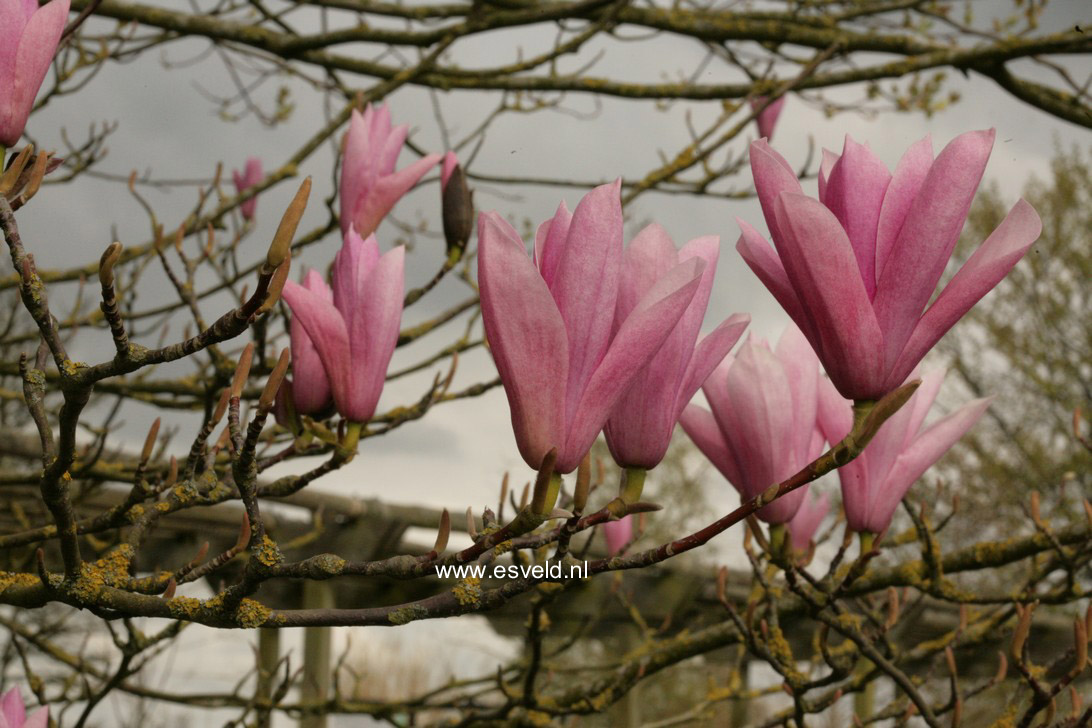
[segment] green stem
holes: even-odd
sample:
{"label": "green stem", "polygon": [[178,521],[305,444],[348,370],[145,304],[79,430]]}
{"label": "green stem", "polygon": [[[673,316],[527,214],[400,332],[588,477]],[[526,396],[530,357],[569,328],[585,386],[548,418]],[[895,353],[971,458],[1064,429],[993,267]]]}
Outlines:
{"label": "green stem", "polygon": [[876,534],[868,531],[862,531],[858,533],[860,548],[860,552],[862,556],[872,551],[875,542]]}
{"label": "green stem", "polygon": [[640,468],[632,468],[628,467],[623,469],[620,490],[620,497],[627,504],[639,503],[647,474],[647,470]]}

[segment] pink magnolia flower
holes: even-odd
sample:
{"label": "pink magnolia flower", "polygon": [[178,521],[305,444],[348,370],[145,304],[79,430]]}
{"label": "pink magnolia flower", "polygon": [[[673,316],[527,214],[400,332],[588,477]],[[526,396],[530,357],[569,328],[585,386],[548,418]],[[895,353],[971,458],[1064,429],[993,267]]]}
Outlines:
{"label": "pink magnolia flower", "polygon": [[[331,386],[323,364],[323,358],[309,336],[301,317],[297,315],[293,317],[290,326],[290,342],[294,383],[291,389],[293,405],[298,414],[313,415],[327,409],[331,400]],[[302,287],[332,305],[334,301],[333,291],[326,283],[321,274],[312,269],[304,277]]]}
{"label": "pink magnolia flower", "polygon": [[665,230],[655,223],[641,230],[625,251],[619,292],[615,310],[614,331],[618,330],[639,302],[642,295],[679,263],[694,258],[705,262],[699,285],[689,306],[650,363],[639,372],[614,408],[604,430],[608,446],[616,462],[623,467],[654,468],[666,454],[676,422],[693,395],[736,343],[751,319],[747,314],[737,314],[724,321],[698,344],[697,339],[711,293],[719,252],[719,238],[715,236],[697,238],[678,251]]}
{"label": "pink magnolia flower", "polygon": [[[848,529],[881,534],[888,528],[898,505],[914,482],[967,432],[981,417],[989,405],[990,398],[974,400],[925,428],[924,420],[937,395],[944,376],[943,369],[922,375],[922,384],[906,404],[884,423],[862,454],[838,470]],[[842,399],[827,379],[820,384],[820,423],[827,441],[840,442],[850,430],[852,423],[852,406],[847,400]]]}
{"label": "pink magnolia flower", "polygon": [[514,229],[495,212],[479,216],[478,274],[482,315],[487,339],[509,401],[514,432],[521,455],[530,467],[537,469],[551,448],[559,449],[555,472],[566,473],[575,469],[601,431],[616,401],[664,342],[689,305],[700,282],[703,263],[695,257],[680,264],[656,281],[617,328],[613,323],[622,270],[622,216],[618,182],[597,187],[585,196],[571,215],[563,202],[554,217],[538,227],[534,247],[534,263],[527,256],[524,244]]}
{"label": "pink magnolia flower", "polygon": [[[248,157],[243,173],[233,169],[233,180],[237,193],[242,193],[262,181],[264,175],[261,161],[256,157]],[[256,210],[257,198],[253,197],[240,205],[240,212],[244,219],[249,220],[253,219]]]}
{"label": "pink magnolia flower", "polygon": [[[775,352],[764,342],[749,337],[735,357],[727,356],[702,387],[713,413],[692,404],[683,411],[680,423],[695,444],[739,492],[743,501],[755,498],[771,485],[781,482],[815,459],[822,450],[823,440],[817,421],[818,360],[799,330],[790,325],[781,336]],[[806,494],[804,486],[781,497],[757,512],[758,517],[770,523],[785,523],[793,518]]]}
{"label": "pink magnolia flower", "polygon": [[830,500],[829,493],[823,493],[820,497],[816,498],[811,495],[803,499],[797,513],[787,525],[793,550],[798,553],[807,553],[815,534],[830,509]]}
{"label": "pink magnolia flower", "polygon": [[1022,199],[926,309],[957,241],[992,148],[994,131],[967,132],[953,140],[934,160],[928,136],[910,147],[892,174],[869,149],[847,138],[841,157],[825,153],[819,180],[819,201],[805,196],[790,165],[762,140],[751,144],[751,165],[757,191],[776,253],[753,227],[739,220],[743,232],[736,249],[809,339],[838,391],[850,399],[875,400],[901,384],[939,338],[1005,276],[1038,237],[1042,223],[1033,208]]}
{"label": "pink magnolia flower", "polygon": [[70,4],[69,0],[54,0],[39,8],[37,0],[0,0],[0,146],[14,146],[20,139],[39,89],[45,77],[65,26]]}
{"label": "pink magnolia flower", "polygon": [[28,718],[26,714],[25,704],[17,687],[13,687],[0,697],[0,728],[45,728],[48,724],[48,705],[36,711]]}
{"label": "pink magnolia flower", "polygon": [[396,161],[407,136],[408,126],[400,125],[392,128],[389,109],[385,106],[375,107],[368,105],[363,114],[353,110],[345,143],[340,183],[340,221],[343,234],[353,225],[361,236],[370,235],[402,196],[406,194],[428,170],[440,160],[440,155],[430,154],[395,173]]}
{"label": "pink magnolia flower", "polygon": [[[381,256],[374,234],[364,240],[351,228],[333,264],[332,302],[325,292],[289,281],[284,286],[283,297],[313,344],[328,379],[337,411],[349,421],[366,422],[374,414],[384,384],[386,372],[398,339],[404,296],[404,248],[399,246]],[[297,372],[292,389],[298,402],[303,383]]]}
{"label": "pink magnolia flower", "polygon": [[632,516],[628,515],[620,519],[607,522],[603,525],[608,553],[610,557],[617,555],[631,540],[633,536],[633,531]]}
{"label": "pink magnolia flower", "polygon": [[[755,120],[760,138],[772,139],[773,133],[779,116],[786,100],[787,96],[783,95],[764,108],[757,116]],[[766,102],[767,97],[763,96],[759,96],[752,99],[750,102],[752,109],[756,109]]]}

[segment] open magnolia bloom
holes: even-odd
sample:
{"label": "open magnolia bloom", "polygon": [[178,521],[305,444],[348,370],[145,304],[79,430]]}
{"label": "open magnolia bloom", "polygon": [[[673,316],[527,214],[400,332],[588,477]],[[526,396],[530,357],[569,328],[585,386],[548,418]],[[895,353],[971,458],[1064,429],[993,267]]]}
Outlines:
{"label": "open magnolia bloom", "polygon": [[[387,369],[398,339],[404,297],[404,247],[399,246],[381,256],[375,236],[371,234],[365,241],[351,229],[335,258],[333,269],[332,302],[323,286],[310,287],[287,281],[282,294],[293,314],[293,323],[299,322],[318,355],[327,376],[337,411],[351,422],[366,422],[374,414],[385,380]],[[293,394],[298,403],[301,388],[306,386],[299,372],[294,372]],[[293,350],[294,367],[298,352]],[[309,357],[307,349],[299,353]]]}
{"label": "open magnolia bloom", "polygon": [[[923,374],[921,384],[908,401],[882,425],[872,440],[858,457],[838,469],[848,529],[855,531],[881,534],[888,528],[897,507],[911,486],[981,418],[989,404],[990,398],[976,399],[926,427],[923,422],[938,393],[945,374],[942,369]],[[820,425],[827,440],[832,443],[842,441],[852,426],[852,403],[842,398],[828,379],[820,382]]]}
{"label": "open magnolia bloom", "polygon": [[354,109],[351,114],[348,133],[345,140],[339,191],[341,229],[344,235],[352,227],[365,238],[375,231],[383,219],[400,199],[418,182],[423,175],[441,159],[441,155],[430,154],[395,172],[397,159],[407,137],[408,127],[404,125],[392,127],[390,112],[387,106],[374,107],[370,103],[362,114]]}
{"label": "open magnolia bloom", "polygon": [[40,8],[36,0],[0,0],[0,146],[13,146],[19,141],[34,103],[35,98],[48,70],[67,20],[70,4],[69,0],[53,0]]}
{"label": "open magnolia bloom", "polygon": [[847,137],[842,156],[825,153],[819,181],[819,201],[804,195],[794,170],[764,141],[753,142],[749,152],[757,193],[776,251],[748,223],[738,221],[743,231],[736,248],[812,344],[832,382],[842,395],[853,400],[875,400],[900,385],[941,336],[1006,275],[1041,233],[1040,216],[1022,199],[927,308],[960,234],[992,148],[994,131],[967,132],[953,140],[934,160],[928,136],[910,147],[892,174],[870,150]]}
{"label": "open magnolia bloom", "polygon": [[[745,501],[758,496],[769,487],[786,479],[816,458],[822,451],[823,437],[817,423],[818,362],[809,344],[795,327],[790,325],[782,335],[775,352],[763,341],[749,337],[735,357],[727,356],[702,387],[712,409],[712,413],[697,405],[687,406],[680,420],[682,427],[701,451],[737,490]],[[794,517],[807,492],[806,486],[792,491],[757,511],[757,516],[771,524],[786,523]]]}
{"label": "open magnolia bloom", "polygon": [[698,336],[708,305],[719,255],[719,238],[715,236],[696,238],[677,251],[665,229],[654,223],[643,229],[631,242],[624,254],[623,270],[613,329],[618,330],[654,283],[680,263],[693,258],[701,259],[706,264],[697,290],[687,309],[654,357],[635,378],[615,407],[604,429],[607,444],[614,459],[621,467],[650,469],[658,465],[666,453],[678,418],[695,393],[735,344],[750,321],[750,316],[743,314],[732,315],[698,343]]}
{"label": "open magnolia bloom", "polygon": [[705,263],[695,257],[678,264],[654,282],[620,324],[615,327],[615,310],[622,275],[623,229],[619,181],[590,190],[571,215],[563,202],[554,217],[537,228],[533,262],[517,232],[494,211],[479,216],[478,276],[482,316],[487,340],[509,401],[513,428],[521,456],[529,466],[538,470],[550,449],[557,448],[556,473],[572,472],[588,452],[620,397],[644,366],[652,359],[686,311],[698,288]]}

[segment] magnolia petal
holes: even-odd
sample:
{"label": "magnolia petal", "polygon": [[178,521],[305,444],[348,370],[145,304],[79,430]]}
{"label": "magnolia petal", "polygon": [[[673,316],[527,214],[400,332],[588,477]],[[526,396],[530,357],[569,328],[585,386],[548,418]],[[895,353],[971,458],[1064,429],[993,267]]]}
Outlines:
{"label": "magnolia petal", "polygon": [[873,484],[875,502],[864,530],[880,534],[889,526],[896,508],[914,482],[965,434],[981,417],[989,406],[991,397],[972,401],[946,417],[938,421],[921,433],[905,451],[899,456],[883,484]]}
{"label": "magnolia petal", "polygon": [[876,280],[879,281],[912,204],[919,192],[933,163],[931,137],[927,136],[910,146],[900,159],[885,193],[877,225],[875,266]]}
{"label": "magnolia petal", "polygon": [[699,342],[689,363],[680,388],[676,404],[675,419],[679,417],[698,389],[702,387],[740,338],[751,321],[750,314],[733,314]]}
{"label": "magnolia petal", "polygon": [[370,235],[377,229],[382,220],[396,204],[442,157],[437,154],[429,154],[395,173],[378,178],[374,185],[362,199],[356,201],[350,221],[362,236]]}
{"label": "magnolia petal", "polygon": [[788,525],[792,546],[795,551],[803,553],[808,551],[815,534],[829,510],[830,504],[829,493],[823,493],[819,498],[808,497],[804,499],[795,515]]}
{"label": "magnolia petal", "polygon": [[358,306],[348,318],[351,348],[354,365],[354,383],[351,410],[342,413],[353,421],[367,421],[374,414],[384,385],[387,369],[398,340],[404,297],[404,246],[398,246],[381,257],[358,291]]}
{"label": "magnolia petal", "polygon": [[834,167],[840,159],[840,155],[825,148],[822,151],[822,157],[818,177],[818,197],[821,202],[827,205],[826,192],[829,178]]}
{"label": "magnolia petal", "polygon": [[603,526],[608,553],[611,558],[621,551],[624,546],[632,539],[633,528],[632,523],[632,516],[628,515],[617,521],[607,521]]}
{"label": "magnolia petal", "polygon": [[616,403],[639,373],[657,353],[692,299],[700,280],[703,264],[697,260],[691,260],[680,264],[660,278],[621,326],[589,380],[568,420],[569,430],[567,441],[559,454],[557,468],[560,473],[575,469],[602,429]]}
{"label": "magnolia petal", "polygon": [[1021,198],[998,227],[964,264],[917,323],[889,376],[889,382],[904,378],[945,333],[972,307],[1004,278],[1040,236],[1042,224],[1038,214],[1030,204]]}
{"label": "magnolia petal", "polygon": [[892,176],[883,162],[873,154],[867,146],[856,143],[847,134],[841,157],[831,170],[825,186],[825,198],[821,201],[839,220],[851,244],[857,261],[859,272],[870,300],[874,295],[876,287],[876,269],[875,262],[877,225],[885,193]]}
{"label": "magnolia petal", "polygon": [[707,410],[697,405],[689,405],[684,410],[679,420],[679,424],[702,453],[738,491],[737,483],[741,482],[742,476],[725,439],[713,415]]}
{"label": "magnolia petal", "polygon": [[771,148],[765,140],[760,140],[750,144],[749,151],[751,168],[756,191],[771,237],[777,245],[781,234],[774,210],[775,202],[782,192],[802,194],[803,191],[795,172],[785,159]]}
{"label": "magnolia petal", "polygon": [[991,151],[995,134],[993,129],[986,131],[968,132],[957,137],[941,152],[931,166],[918,194],[913,201],[880,277],[874,302],[876,316],[884,335],[885,368],[891,371],[934,291],[959,237]]}
{"label": "magnolia petal", "polygon": [[337,409],[343,416],[351,408],[354,373],[348,328],[339,311],[321,295],[291,281],[286,281],[282,295],[293,314],[293,319],[300,322],[318,353],[330,384]]}
{"label": "magnolia petal", "polygon": [[536,232],[534,252],[534,258],[541,275],[547,286],[552,288],[557,269],[567,242],[568,233],[572,218],[571,214],[563,200],[555,213],[554,217],[541,223]]}
{"label": "magnolia petal", "polygon": [[574,212],[568,231],[567,241],[550,289],[565,324],[569,345],[570,358],[566,391],[566,417],[571,422],[588,383],[607,350],[611,337],[621,270],[623,245],[622,236],[623,223],[619,192],[620,179],[612,183],[597,187],[585,195]]}
{"label": "magnolia petal", "polygon": [[816,348],[819,340],[815,325],[802,304],[787,276],[781,261],[776,252],[762,236],[751,226],[740,218],[736,218],[742,233],[737,243],[736,248],[740,255],[790,317],[805,334]]}
{"label": "magnolia petal", "polygon": [[25,125],[35,98],[48,70],[66,22],[70,4],[69,0],[54,0],[33,13],[21,29],[21,35],[5,36],[4,45],[12,44],[12,38],[19,38],[13,59],[9,55],[8,66],[0,65],[0,75],[11,69],[10,98],[0,105],[5,108],[7,118],[0,117],[0,143],[11,147],[17,143]]}
{"label": "magnolia petal", "polygon": [[800,194],[783,193],[777,200],[775,211],[783,233],[781,241],[775,241],[788,278],[814,321],[819,343],[817,351],[830,377],[842,394],[853,399],[875,399],[883,395],[883,337],[858,270],[855,255],[845,232],[833,214],[819,202]]}
{"label": "magnolia petal", "polygon": [[810,443],[817,415],[817,408],[819,377],[819,361],[811,346],[798,328],[790,323],[781,335],[774,353],[785,370],[792,397],[792,412],[795,422],[792,431],[792,445],[795,461],[794,466],[803,464],[807,461]]}
{"label": "magnolia petal", "polygon": [[350,321],[354,313],[361,306],[360,297],[365,281],[378,262],[380,254],[377,240],[373,234],[364,239],[356,231],[355,227],[351,227],[344,237],[343,245],[335,256],[332,272],[332,301],[346,320]]}
{"label": "magnolia petal", "polygon": [[548,289],[532,262],[528,258],[522,242],[508,223],[494,212],[479,216],[479,245],[478,268],[482,316],[488,342],[509,401],[514,432],[520,453],[530,467],[537,469],[550,449],[562,446],[565,429],[564,406],[568,361],[568,345],[563,321]]}

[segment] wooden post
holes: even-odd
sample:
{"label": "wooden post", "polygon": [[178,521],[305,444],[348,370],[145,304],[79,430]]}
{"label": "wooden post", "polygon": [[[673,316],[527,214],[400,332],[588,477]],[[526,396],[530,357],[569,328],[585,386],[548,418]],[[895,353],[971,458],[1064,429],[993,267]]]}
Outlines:
{"label": "wooden post", "polygon": [[[331,669],[331,647],[332,629],[325,627],[307,627],[304,631],[304,659],[301,695],[303,703],[322,702],[328,698],[332,680]],[[304,582],[303,597],[303,609],[334,607],[334,591],[330,581],[309,581]],[[300,720],[300,728],[327,728],[327,716],[323,714],[306,714]]]}
{"label": "wooden post", "polygon": [[[256,694],[259,698],[270,699],[276,680],[276,673],[280,655],[280,629],[260,628],[258,632],[258,674]],[[264,714],[260,713],[258,728],[269,728],[272,724],[272,710]]]}

